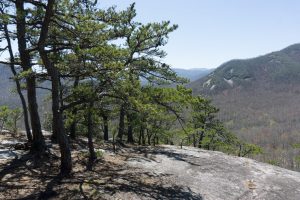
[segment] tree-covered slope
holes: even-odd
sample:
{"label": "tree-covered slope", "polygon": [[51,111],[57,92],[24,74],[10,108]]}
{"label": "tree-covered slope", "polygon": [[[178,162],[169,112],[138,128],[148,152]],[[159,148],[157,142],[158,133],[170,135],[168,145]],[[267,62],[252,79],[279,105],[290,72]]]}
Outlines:
{"label": "tree-covered slope", "polygon": [[13,75],[11,72],[9,67],[0,64],[0,106],[2,105],[6,105],[13,106],[13,107],[21,105],[20,101],[17,95],[14,91],[15,85],[13,79]]}
{"label": "tree-covered slope", "polygon": [[300,44],[294,44],[282,50],[254,58],[241,60],[232,60],[223,64],[210,74],[191,83],[189,87],[193,88],[195,93],[217,93],[222,92],[225,90],[236,88],[245,88],[252,87],[257,88],[257,86],[271,89],[278,86],[276,85],[291,84],[300,84]]}
{"label": "tree-covered slope", "polygon": [[[10,68],[8,67],[10,66],[1,65],[0,63],[0,106],[4,106],[3,105],[7,106],[11,108],[20,108],[22,107],[20,99],[16,91],[16,85],[13,78],[14,78]],[[39,111],[41,114],[41,118],[43,119],[45,113],[49,112],[50,110],[49,102],[50,101],[46,100],[49,96],[50,95],[48,90],[41,89],[37,89],[37,97],[39,109]],[[38,86],[40,86],[44,88],[51,88],[50,83],[46,81],[42,83],[38,83]],[[27,102],[27,97],[26,90],[24,90],[23,93],[25,97],[25,98]],[[25,87],[24,81],[20,83]],[[23,123],[22,119],[21,121],[20,119],[21,123]]]}
{"label": "tree-covered slope", "polygon": [[213,100],[214,105],[220,108],[219,118],[226,124],[228,128],[236,133],[242,138],[264,147],[265,152],[260,159],[265,162],[268,162],[292,169],[300,170],[299,154],[299,150],[293,148],[293,145],[300,142],[300,119],[299,121],[300,111],[300,44],[296,44],[279,51],[255,58],[242,60],[233,60],[225,63],[207,76],[200,79],[189,84],[189,87],[193,89],[194,94],[201,94],[207,96]]}

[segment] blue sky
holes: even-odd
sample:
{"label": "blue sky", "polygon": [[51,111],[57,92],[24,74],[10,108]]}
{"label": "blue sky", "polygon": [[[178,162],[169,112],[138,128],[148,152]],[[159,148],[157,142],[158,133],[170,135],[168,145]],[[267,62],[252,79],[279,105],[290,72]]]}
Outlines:
{"label": "blue sky", "polygon": [[284,48],[292,44],[300,42],[300,0],[183,0],[100,0],[99,5],[102,9],[115,4],[120,9],[126,8],[131,2],[136,2],[137,16],[136,20],[144,22],[149,22],[167,20],[179,25],[179,29],[170,35],[169,43],[164,48],[168,54],[164,61],[174,67],[187,68],[214,68],[229,60],[239,58],[247,58],[254,57]]}

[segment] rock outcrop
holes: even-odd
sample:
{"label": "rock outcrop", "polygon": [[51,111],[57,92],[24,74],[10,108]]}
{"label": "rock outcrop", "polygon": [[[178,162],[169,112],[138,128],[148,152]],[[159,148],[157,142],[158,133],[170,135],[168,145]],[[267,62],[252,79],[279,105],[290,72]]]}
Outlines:
{"label": "rock outcrop", "polygon": [[148,151],[147,155],[148,159],[142,157],[138,157],[130,159],[129,164],[159,176],[167,175],[171,182],[175,183],[179,186],[187,187],[192,193],[200,195],[202,199],[211,200],[237,199],[244,200],[254,199],[277,200],[295,200],[300,199],[300,173],[292,171],[275,166],[259,162],[251,159],[232,156],[220,152],[208,151],[190,147],[183,147],[183,148],[172,146],[164,146],[159,148],[154,148]]}

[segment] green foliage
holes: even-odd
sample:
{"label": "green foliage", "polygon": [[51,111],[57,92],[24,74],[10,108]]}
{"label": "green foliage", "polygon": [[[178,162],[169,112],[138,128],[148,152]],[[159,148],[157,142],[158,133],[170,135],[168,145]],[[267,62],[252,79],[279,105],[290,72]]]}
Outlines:
{"label": "green foliage", "polygon": [[266,162],[270,164],[272,165],[279,166],[279,161],[275,160],[270,160]]}
{"label": "green foliage", "polygon": [[6,106],[1,106],[0,109],[0,131],[1,133],[3,129],[5,124],[6,124],[9,118],[10,113],[10,109]]}
{"label": "green foliage", "polygon": [[192,105],[192,122],[195,128],[200,128],[205,129],[206,127],[213,126],[215,115],[218,111],[218,109],[211,105],[211,101],[203,98],[199,96],[192,98],[191,107]]}
{"label": "green foliage", "polygon": [[211,105],[210,101],[199,96],[193,97],[191,96],[189,99],[189,104],[188,109],[190,112],[190,114],[186,116],[187,119],[182,131],[174,130],[175,137],[181,139],[181,144],[193,145],[199,147],[210,150],[216,150],[221,151],[232,154],[242,156],[247,156],[254,155],[262,153],[262,149],[256,145],[243,142],[239,139],[232,133],[228,131],[220,121],[216,119],[216,114],[218,111],[218,109]]}
{"label": "green foliage", "polygon": [[[214,118],[219,110],[212,105],[211,101],[199,96],[194,97],[191,90],[181,85],[188,80],[177,76],[167,63],[160,61],[166,56],[166,52],[161,48],[167,44],[169,35],[179,27],[167,21],[144,24],[135,20],[136,15],[135,4],[130,5],[127,9],[118,12],[114,6],[106,10],[100,9],[91,1],[75,1],[66,0],[55,2],[55,11],[50,23],[47,38],[44,45],[47,49],[44,56],[40,56],[41,50],[37,52],[41,30],[39,23],[45,16],[45,8],[38,3],[27,2],[26,12],[18,14],[26,15],[26,33],[31,59],[39,66],[47,65],[48,71],[43,74],[35,72],[31,67],[25,71],[21,71],[17,79],[23,79],[34,75],[43,80],[51,74],[52,81],[55,83],[53,74],[59,74],[60,104],[59,112],[63,112],[65,127],[67,129],[76,123],[78,133],[85,136],[89,135],[89,144],[92,150],[92,140],[91,135],[95,135],[99,139],[104,115],[114,123],[118,122],[119,112],[126,116],[125,122],[128,133],[131,128],[136,138],[147,138],[149,144],[171,143],[190,144],[206,149],[236,152],[242,156],[259,153],[260,149],[254,145],[243,143],[225,128],[222,123]],[[52,115],[47,113],[45,117],[44,126],[48,131],[52,129]],[[5,14],[0,20],[4,22],[15,21]],[[20,113],[16,111],[10,113],[15,123]],[[114,125],[111,130],[114,139],[117,131],[117,125]],[[7,121],[5,108],[2,109],[3,121]],[[235,73],[246,73],[247,69],[243,67]],[[141,79],[146,80],[146,84],[141,84]],[[100,152],[96,152],[98,156],[103,156]],[[170,87],[174,82],[177,87]],[[53,95],[56,92],[52,86]],[[45,61],[45,57],[49,58],[48,62]],[[225,77],[229,76],[228,71]],[[119,125],[123,130],[123,125]]]}
{"label": "green foliage", "polygon": [[295,159],[296,162],[299,166],[300,164],[300,156],[296,156]]}
{"label": "green foliage", "polygon": [[19,119],[21,118],[23,113],[22,112],[20,108],[12,109],[11,109],[6,106],[0,106],[0,131],[1,133],[4,127],[6,128],[13,133],[17,133],[18,129],[18,125],[17,124]]}
{"label": "green foliage", "polygon": [[22,110],[19,108],[15,108],[17,109],[11,109],[9,113],[9,117],[7,122],[6,125],[8,129],[9,130],[14,133],[16,134],[18,131],[18,122],[23,115]]}
{"label": "green foliage", "polygon": [[294,147],[292,148],[300,148],[300,143],[295,144],[291,145]]}
{"label": "green foliage", "polygon": [[43,124],[42,124],[44,129],[47,131],[50,131],[51,133],[52,129],[52,117],[53,119],[52,113],[46,112],[44,115],[43,120]]}
{"label": "green foliage", "polygon": [[98,149],[94,152],[96,153],[96,157],[99,159],[102,159],[104,156],[104,151],[99,149]]}
{"label": "green foliage", "polygon": [[247,143],[239,143],[240,147],[238,155],[243,157],[251,155],[255,155],[263,153],[263,152],[262,148],[256,145]]}

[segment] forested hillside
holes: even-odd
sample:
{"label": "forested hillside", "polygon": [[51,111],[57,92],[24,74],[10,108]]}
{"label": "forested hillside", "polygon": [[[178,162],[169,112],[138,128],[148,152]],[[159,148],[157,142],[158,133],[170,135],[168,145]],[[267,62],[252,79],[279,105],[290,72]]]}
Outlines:
{"label": "forested hillside", "polygon": [[15,107],[20,105],[20,101],[17,95],[14,91],[15,85],[13,79],[13,75],[8,66],[2,65],[0,63],[0,105],[6,105],[15,106]]}
{"label": "forested hillside", "polygon": [[243,60],[236,60],[230,61],[222,65],[209,75],[190,84],[189,87],[193,89],[194,94],[202,94],[209,97],[213,100],[214,105],[220,108],[219,119],[224,122],[229,129],[238,134],[239,137],[263,147],[266,151],[259,159],[265,162],[269,162],[274,164],[292,169],[299,170],[300,165],[299,160],[299,150],[295,149],[294,145],[300,142],[299,122],[300,110],[299,104],[300,100],[300,44],[296,44],[279,51],[255,58]]}
{"label": "forested hillside", "polygon": [[[0,106],[7,106],[10,108],[21,108],[22,106],[20,98],[17,92],[15,80],[15,76],[13,74],[9,66],[7,65],[0,65]],[[37,82],[37,91],[36,89],[37,95],[37,103],[39,107],[39,112],[41,117],[42,125],[43,127],[44,125],[45,118],[51,111],[50,104],[48,99],[50,94],[48,89],[51,88],[50,84],[52,84],[48,81],[44,81],[40,82]],[[22,92],[26,98],[27,92],[26,94],[25,84],[24,80],[20,80],[20,83],[22,88]],[[24,128],[23,116],[21,116],[21,120],[18,121],[18,126],[20,126],[20,129]],[[18,70],[18,74],[20,74],[19,72]]]}

